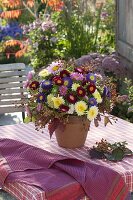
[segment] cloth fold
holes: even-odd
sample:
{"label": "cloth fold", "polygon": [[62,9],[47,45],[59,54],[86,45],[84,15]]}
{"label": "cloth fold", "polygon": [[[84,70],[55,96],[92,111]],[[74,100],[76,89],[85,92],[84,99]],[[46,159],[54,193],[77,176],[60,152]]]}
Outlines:
{"label": "cloth fold", "polygon": [[[54,154],[38,148],[26,144],[15,140],[7,139],[0,139],[0,174],[2,173],[4,174],[0,177],[0,186],[3,186],[4,183],[12,182],[16,181],[25,183],[39,187],[43,189],[46,193],[47,199],[50,199],[50,193],[56,191],[60,192],[62,187],[73,185],[73,183],[79,183],[87,195],[89,197],[93,200],[130,200],[130,194],[126,185],[123,179],[120,174],[115,171],[111,169],[94,163],[89,160],[86,162],[70,157]],[[6,174],[2,170],[6,168]],[[60,200],[64,199],[61,196]]]}

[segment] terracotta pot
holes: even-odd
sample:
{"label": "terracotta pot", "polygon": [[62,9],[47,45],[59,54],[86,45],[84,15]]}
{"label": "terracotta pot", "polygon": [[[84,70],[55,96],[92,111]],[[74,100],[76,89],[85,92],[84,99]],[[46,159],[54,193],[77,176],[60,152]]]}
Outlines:
{"label": "terracotta pot", "polygon": [[58,127],[55,131],[56,138],[59,146],[66,148],[78,148],[84,146],[84,145],[87,135],[90,125],[89,119],[88,121],[85,117],[81,117],[71,116],[70,115],[69,120],[64,129],[63,131],[61,126],[58,126]]}

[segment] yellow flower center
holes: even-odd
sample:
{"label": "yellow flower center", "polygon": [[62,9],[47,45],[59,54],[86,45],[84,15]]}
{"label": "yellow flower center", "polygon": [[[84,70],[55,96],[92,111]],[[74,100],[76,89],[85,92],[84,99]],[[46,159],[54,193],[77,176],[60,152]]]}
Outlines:
{"label": "yellow flower center", "polygon": [[68,81],[64,81],[64,85],[67,86],[68,85]]}
{"label": "yellow flower center", "polygon": [[41,99],[39,100],[43,100],[43,96],[38,97]]}
{"label": "yellow flower center", "polygon": [[94,110],[91,110],[90,113],[91,116],[94,116],[95,114]]}
{"label": "yellow flower center", "polygon": [[54,71],[57,71],[59,68],[59,66],[55,66],[51,69]]}
{"label": "yellow flower center", "polygon": [[90,89],[90,91],[93,91],[93,86],[91,86]]}
{"label": "yellow flower center", "polygon": [[32,87],[36,87],[36,86],[35,82],[33,85],[32,83]]}
{"label": "yellow flower center", "polygon": [[69,97],[71,98],[69,99],[74,100],[74,97],[72,96]]}
{"label": "yellow flower center", "polygon": [[57,83],[61,83],[61,80],[58,80]]}
{"label": "yellow flower center", "polygon": [[81,90],[79,90],[79,94],[82,94],[84,92]]}
{"label": "yellow flower center", "polygon": [[84,106],[80,105],[78,108],[79,111],[84,111]]}
{"label": "yellow flower center", "polygon": [[94,80],[94,76],[90,76],[90,79],[93,80]]}
{"label": "yellow flower center", "polygon": [[49,85],[49,81],[47,81],[46,80],[45,85]]}

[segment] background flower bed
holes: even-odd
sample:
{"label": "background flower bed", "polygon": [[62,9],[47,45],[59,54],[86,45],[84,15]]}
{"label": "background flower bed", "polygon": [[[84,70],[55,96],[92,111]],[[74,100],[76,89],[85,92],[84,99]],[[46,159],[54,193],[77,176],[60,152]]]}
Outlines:
{"label": "background flower bed", "polygon": [[[41,1],[36,0],[34,5],[35,9],[32,9],[33,15],[31,15],[31,12],[27,13],[28,10],[23,10],[24,14],[19,17],[17,21],[19,21],[21,25],[24,24],[28,24],[31,29],[31,34],[27,35],[23,34],[23,41],[24,41],[32,36],[32,42],[30,50],[28,49],[27,55],[29,55],[31,59],[31,54],[36,57],[34,62],[32,59],[31,64],[35,69],[41,67],[41,63],[43,65],[47,64],[51,62],[51,55],[53,55],[53,49],[56,48],[54,53],[56,57],[65,59],[66,60],[72,57],[78,58],[81,56],[90,52],[100,52],[104,53],[111,52],[114,48],[114,43],[115,39],[114,34],[115,25],[114,20],[114,10],[115,8],[114,1],[110,0],[107,0],[106,4],[100,4],[100,7],[95,4],[92,7],[92,4],[88,3],[89,1],[78,0],[74,1],[66,0],[50,1],[52,0],[47,1],[47,5],[44,0],[42,5]],[[46,43],[50,42],[50,37],[47,41],[42,39],[42,46],[40,45],[39,38],[43,37],[43,33],[38,35],[38,30],[35,28],[33,32],[33,25],[38,17],[45,21],[47,15],[52,19],[56,26],[56,39],[52,49],[50,45],[46,45],[46,48],[44,48],[45,44]],[[9,19],[5,21],[10,24],[10,21],[16,21],[16,19]],[[41,52],[43,52],[46,54],[46,62],[43,55]],[[38,46],[38,52],[40,51],[40,54],[35,52],[37,52],[37,48],[35,48],[35,45]],[[8,37],[4,38],[5,41],[9,39]],[[37,43],[34,45],[35,38]],[[48,47],[48,53],[45,52]],[[4,47],[1,51],[5,51]],[[10,56],[13,54],[9,54],[9,58]],[[42,15],[44,18],[42,19]]]}

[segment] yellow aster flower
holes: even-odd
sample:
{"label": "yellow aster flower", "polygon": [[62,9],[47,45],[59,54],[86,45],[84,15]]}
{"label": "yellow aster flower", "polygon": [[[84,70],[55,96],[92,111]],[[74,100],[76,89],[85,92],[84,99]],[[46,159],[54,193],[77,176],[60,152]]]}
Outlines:
{"label": "yellow aster flower", "polygon": [[94,106],[92,106],[87,113],[87,118],[91,121],[97,117],[98,113],[98,107]]}
{"label": "yellow aster flower", "polygon": [[95,93],[94,91],[93,95],[97,101],[97,103],[101,103],[102,101],[102,99],[100,94],[97,89],[96,91],[95,89]]}
{"label": "yellow aster flower", "polygon": [[47,97],[47,102],[49,107],[54,108],[54,103],[52,99],[54,96],[53,94],[49,94]]}
{"label": "yellow aster flower", "polygon": [[40,77],[45,77],[49,75],[49,74],[48,70],[44,69],[40,71],[39,74]]}
{"label": "yellow aster flower", "polygon": [[64,97],[53,97],[52,100],[54,104],[54,108],[58,109],[60,105],[64,104],[65,102],[63,98]]}
{"label": "yellow aster flower", "polygon": [[76,91],[77,89],[77,88],[81,85],[77,83],[73,83],[72,86],[72,91]]}
{"label": "yellow aster flower", "polygon": [[75,110],[76,112],[79,116],[84,115],[85,112],[88,106],[87,105],[84,101],[80,101],[76,103],[75,106]]}

